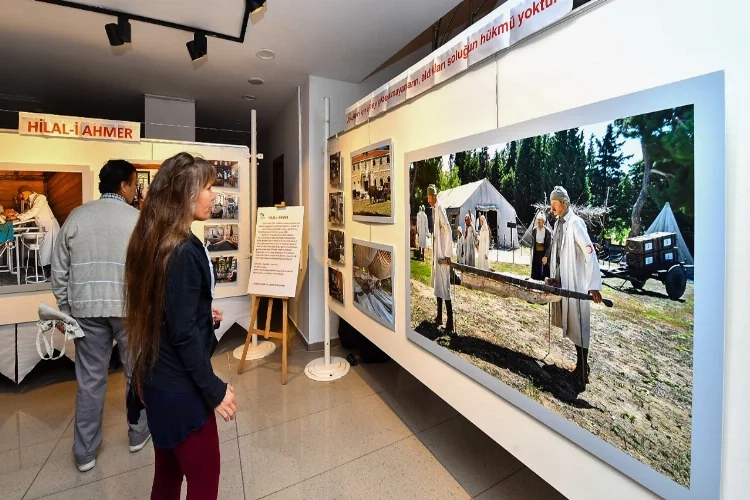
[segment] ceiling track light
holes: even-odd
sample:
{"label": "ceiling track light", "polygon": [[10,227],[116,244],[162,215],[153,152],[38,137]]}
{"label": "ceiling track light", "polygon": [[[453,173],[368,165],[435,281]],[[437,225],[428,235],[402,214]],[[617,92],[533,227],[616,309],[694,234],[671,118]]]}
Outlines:
{"label": "ceiling track light", "polygon": [[251,14],[255,14],[259,12],[264,8],[264,4],[266,3],[266,0],[247,0],[247,1]]}
{"label": "ceiling track light", "polygon": [[207,55],[207,39],[204,33],[196,32],[193,40],[186,43],[186,46],[192,61],[199,60]]}
{"label": "ceiling track light", "polygon": [[117,23],[110,23],[105,25],[105,29],[109,42],[111,46],[121,46],[127,43],[131,43],[131,26],[127,18],[119,15]]}

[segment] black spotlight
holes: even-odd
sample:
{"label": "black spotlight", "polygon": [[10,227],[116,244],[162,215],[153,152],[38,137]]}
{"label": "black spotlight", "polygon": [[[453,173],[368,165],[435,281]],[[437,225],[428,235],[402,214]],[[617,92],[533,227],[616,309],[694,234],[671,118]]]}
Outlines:
{"label": "black spotlight", "polygon": [[187,48],[192,61],[195,61],[207,55],[207,40],[206,36],[202,33],[195,33],[193,40],[186,43]]}
{"label": "black spotlight", "polygon": [[118,17],[118,23],[110,23],[105,25],[105,30],[111,46],[120,46],[126,43],[131,43],[131,26],[126,17]]}
{"label": "black spotlight", "polygon": [[266,3],[266,0],[247,0],[250,10],[251,13],[254,14],[258,12],[263,8],[265,3]]}

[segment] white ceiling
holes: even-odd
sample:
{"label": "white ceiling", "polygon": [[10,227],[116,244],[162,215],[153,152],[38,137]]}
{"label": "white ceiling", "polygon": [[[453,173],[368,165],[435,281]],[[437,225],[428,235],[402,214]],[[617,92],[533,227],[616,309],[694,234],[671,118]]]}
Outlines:
{"label": "white ceiling", "polygon": [[[192,37],[192,33],[131,21],[133,43],[124,49],[109,47],[104,28],[105,23],[115,22],[114,18],[95,13],[28,0],[0,0],[0,46],[4,49],[0,62],[0,110],[15,104],[2,94],[30,98],[41,103],[26,103],[26,111],[59,109],[58,103],[72,103],[78,108],[87,104],[107,115],[137,111],[142,116],[143,93],[195,99],[199,126],[237,129],[247,128],[247,124],[237,125],[236,120],[248,120],[250,108],[258,109],[260,129],[266,128],[294,95],[295,88],[311,75],[358,83],[457,4],[458,0],[268,0],[264,11],[251,17],[244,44],[212,38],[208,39],[208,57],[196,64],[190,61],[185,45]],[[218,27],[223,16],[216,13],[213,6],[237,1],[222,0],[216,4],[211,0],[157,0],[183,12],[177,20],[195,18],[197,8],[201,16],[215,19]],[[276,52],[275,60],[265,61],[255,56],[260,48],[270,48]],[[143,12],[136,7],[155,0],[120,1],[129,11]],[[262,77],[266,83],[261,86],[249,85],[247,79],[251,77]],[[236,22],[224,18],[225,31],[230,34]],[[257,101],[250,103],[240,99],[243,94],[257,95]],[[114,3],[100,0],[95,4]]]}

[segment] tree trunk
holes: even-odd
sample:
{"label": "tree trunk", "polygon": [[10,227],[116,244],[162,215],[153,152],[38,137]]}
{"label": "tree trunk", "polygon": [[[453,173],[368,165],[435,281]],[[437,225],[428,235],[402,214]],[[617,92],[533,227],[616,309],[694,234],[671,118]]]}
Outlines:
{"label": "tree trunk", "polygon": [[632,237],[640,235],[641,229],[641,213],[643,206],[648,198],[649,193],[650,177],[652,167],[652,163],[647,151],[644,141],[641,138],[641,144],[644,168],[642,184],[641,190],[637,199],[633,207],[631,218],[631,229],[630,236]]}

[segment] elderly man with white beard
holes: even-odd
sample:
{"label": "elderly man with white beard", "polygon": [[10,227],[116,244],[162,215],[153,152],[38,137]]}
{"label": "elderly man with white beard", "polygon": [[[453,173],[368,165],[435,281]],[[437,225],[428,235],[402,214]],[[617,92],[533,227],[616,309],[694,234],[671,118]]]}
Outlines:
{"label": "elderly man with white beard", "polygon": [[[552,211],[557,218],[552,238],[550,270],[551,277],[547,279],[548,283],[569,290],[590,294],[595,303],[600,303],[602,299],[600,292],[602,288],[601,274],[594,246],[588,235],[585,223],[570,207],[570,199],[566,190],[560,186],[556,186],[550,196]],[[580,388],[584,391],[589,379],[588,353],[590,344],[590,301],[564,298],[553,306],[553,324],[562,327],[564,337],[568,338],[576,345],[577,363],[573,373]]]}

